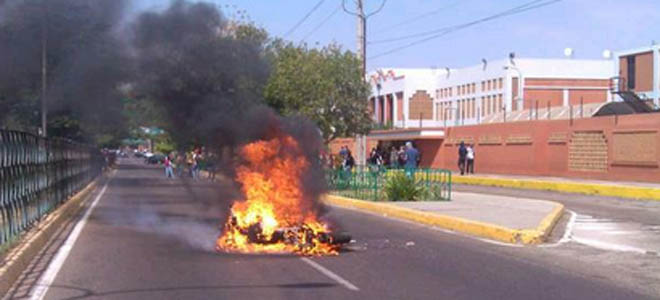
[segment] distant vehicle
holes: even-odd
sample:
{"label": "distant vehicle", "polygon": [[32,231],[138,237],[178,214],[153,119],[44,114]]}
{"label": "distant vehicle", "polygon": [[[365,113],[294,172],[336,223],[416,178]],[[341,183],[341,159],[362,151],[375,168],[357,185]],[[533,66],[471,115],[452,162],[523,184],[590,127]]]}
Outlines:
{"label": "distant vehicle", "polygon": [[144,155],[145,158],[149,158],[153,156],[154,154],[150,152],[145,152]]}
{"label": "distant vehicle", "polygon": [[144,153],[140,152],[141,151],[136,151],[135,153],[134,151],[134,155],[136,158],[140,158],[144,157]]}
{"label": "distant vehicle", "polygon": [[151,154],[151,156],[150,156],[145,159],[145,163],[150,164],[160,164],[164,163],[165,159],[165,155],[159,154]]}

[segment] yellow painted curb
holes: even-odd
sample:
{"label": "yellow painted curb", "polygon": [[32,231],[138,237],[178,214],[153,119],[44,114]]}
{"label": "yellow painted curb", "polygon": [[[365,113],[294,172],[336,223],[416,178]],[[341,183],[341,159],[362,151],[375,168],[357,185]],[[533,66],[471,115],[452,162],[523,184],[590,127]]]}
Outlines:
{"label": "yellow painted curb", "polygon": [[520,189],[543,190],[583,194],[588,195],[607,196],[634,199],[660,200],[660,189],[656,188],[637,187],[616,185],[610,185],[589,183],[567,182],[520,179],[508,179],[480,177],[466,177],[454,176],[452,179],[453,183],[513,188]]}
{"label": "yellow painted curb", "polygon": [[49,214],[46,218],[25,234],[14,248],[9,250],[0,269],[0,295],[5,295],[32,261],[36,255],[40,252],[50,239],[64,223],[77,214],[80,209],[84,206],[85,201],[97,185],[98,178],[86,185],[86,187],[66,201],[54,211]]}
{"label": "yellow painted curb", "polygon": [[384,203],[365,201],[333,195],[326,195],[323,200],[326,204],[342,207],[368,211],[385,215],[391,217],[444,228],[455,231],[490,239],[508,243],[538,244],[544,242],[550,232],[560,217],[564,209],[563,205],[556,203],[555,209],[542,220],[536,228],[520,230],[507,228],[502,226],[456,217],[416,210]]}

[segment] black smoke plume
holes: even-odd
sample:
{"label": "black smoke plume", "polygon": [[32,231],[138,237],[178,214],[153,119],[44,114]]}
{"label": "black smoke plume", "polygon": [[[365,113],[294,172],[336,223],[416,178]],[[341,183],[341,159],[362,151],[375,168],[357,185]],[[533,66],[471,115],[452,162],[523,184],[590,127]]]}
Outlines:
{"label": "black smoke plume", "polygon": [[25,125],[36,127],[39,123],[42,67],[42,54],[46,54],[47,86],[46,96],[48,107],[50,126],[54,131],[48,135],[85,140],[86,136],[101,132],[115,130],[121,123],[121,95],[118,88],[121,83],[130,81],[130,65],[126,52],[126,43],[122,41],[119,29],[120,21],[125,10],[125,1],[81,0],[6,0],[0,4],[0,102],[1,108],[0,123],[6,124],[8,119],[19,119]]}
{"label": "black smoke plume", "polygon": [[[280,117],[264,104],[262,91],[270,72],[263,39],[238,35],[241,24],[226,19],[218,8],[211,3],[174,0],[165,10],[140,12],[132,20],[127,17],[126,0],[6,0],[0,3],[0,123],[20,113],[27,115],[28,123],[37,125],[41,78],[42,38],[47,42],[49,118],[55,123],[59,117],[71,117],[79,122],[78,133],[64,124],[57,135],[82,136],[104,131],[123,131],[121,98],[127,94],[156,104],[166,115],[166,129],[181,150],[203,145],[216,158],[227,152],[236,154],[239,147],[250,142],[286,134],[296,138],[312,166],[302,179],[307,199],[316,202],[324,189],[324,179],[317,162],[321,141],[318,129],[308,120]],[[239,158],[232,157],[218,163],[230,177]]]}

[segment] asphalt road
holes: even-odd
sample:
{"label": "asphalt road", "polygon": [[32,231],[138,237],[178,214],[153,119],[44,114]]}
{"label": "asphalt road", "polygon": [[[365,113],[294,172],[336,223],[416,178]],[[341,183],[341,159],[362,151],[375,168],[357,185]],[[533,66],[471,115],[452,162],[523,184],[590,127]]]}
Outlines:
{"label": "asphalt road", "polygon": [[[545,253],[525,248],[508,248],[418,225],[392,220],[385,217],[340,209],[330,209],[328,217],[344,230],[350,232],[356,241],[337,257],[305,258],[290,256],[265,256],[216,253],[212,249],[231,196],[224,187],[209,183],[165,179],[162,170],[133,163],[124,163],[108,182],[108,187],[89,216],[75,243],[68,250],[65,237],[75,231],[74,222],[61,233],[26,272],[20,283],[7,298],[14,299],[28,297],[30,292],[45,291],[45,299],[649,299],[648,294],[588,272],[589,266],[563,263]],[[54,276],[52,281],[45,290],[37,284],[44,281],[44,274]],[[67,253],[59,269],[53,267],[57,262],[58,253]]]}

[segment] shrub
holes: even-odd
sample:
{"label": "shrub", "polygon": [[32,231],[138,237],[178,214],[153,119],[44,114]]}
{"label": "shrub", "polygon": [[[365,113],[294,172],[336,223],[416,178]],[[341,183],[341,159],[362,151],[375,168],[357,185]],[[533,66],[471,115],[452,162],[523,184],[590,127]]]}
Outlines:
{"label": "shrub", "polygon": [[420,200],[423,196],[424,192],[424,188],[418,185],[414,179],[407,176],[403,173],[397,173],[389,177],[384,187],[384,191],[387,201],[416,201]]}

